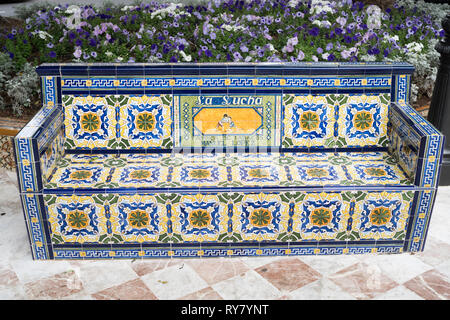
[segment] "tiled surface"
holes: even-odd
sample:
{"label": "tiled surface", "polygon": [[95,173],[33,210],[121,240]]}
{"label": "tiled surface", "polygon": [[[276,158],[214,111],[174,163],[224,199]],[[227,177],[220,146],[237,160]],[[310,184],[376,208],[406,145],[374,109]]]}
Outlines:
{"label": "tiled surface", "polygon": [[115,188],[169,188],[188,187],[192,188],[211,187],[268,187],[287,186],[364,185],[410,185],[411,182],[397,163],[395,159],[386,152],[341,152],[337,153],[252,153],[186,154],[126,154],[116,155],[98,154],[94,155],[84,154],[69,154],[60,160],[49,176],[49,181],[43,185],[45,189],[99,188],[108,184],[108,189]]}
{"label": "tiled surface", "polygon": [[424,252],[415,254],[383,255],[372,254],[329,256],[218,258],[91,261],[33,261],[23,219],[16,179],[16,172],[1,170],[0,175],[0,232],[0,299],[259,299],[403,299],[441,299],[448,300],[450,296],[450,238],[448,234],[450,222],[446,213],[450,210],[450,187],[439,188]]}

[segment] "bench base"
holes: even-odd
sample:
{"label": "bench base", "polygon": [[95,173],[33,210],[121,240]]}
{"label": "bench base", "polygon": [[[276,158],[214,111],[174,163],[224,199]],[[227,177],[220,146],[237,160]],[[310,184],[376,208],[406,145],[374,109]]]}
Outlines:
{"label": "bench base", "polygon": [[22,200],[27,213],[26,221],[32,242],[32,251],[35,259],[79,259],[209,257],[348,254],[369,253],[396,253],[422,251],[435,194],[435,192],[410,190],[378,191],[347,190],[332,192],[296,191],[286,191],[263,193],[221,192],[176,194],[172,193],[90,194],[61,194],[23,195]]}

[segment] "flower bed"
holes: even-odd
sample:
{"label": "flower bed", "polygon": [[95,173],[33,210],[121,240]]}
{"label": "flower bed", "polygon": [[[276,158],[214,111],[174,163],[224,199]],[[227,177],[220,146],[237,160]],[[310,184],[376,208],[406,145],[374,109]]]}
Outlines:
{"label": "flower bed", "polygon": [[[11,70],[0,70],[0,87],[8,96],[2,98],[15,102],[16,96],[26,95],[26,90],[34,90],[27,81],[33,82],[30,67],[45,62],[217,62],[240,61],[252,62],[275,61],[409,61],[417,67],[413,80],[413,100],[422,95],[431,96],[439,56],[434,49],[435,43],[445,35],[440,23],[441,12],[450,9],[449,5],[433,5],[436,10],[412,0],[398,0],[394,8],[383,11],[378,7],[348,0],[337,1],[313,0],[261,0],[231,1],[215,0],[202,5],[162,4],[155,2],[133,6],[97,9],[92,7],[60,6],[36,12],[24,21],[23,27],[0,31],[0,46],[3,52],[1,59],[9,58],[12,64]],[[6,78],[18,75],[28,77],[10,81],[9,87],[22,81],[29,85],[24,89],[5,90],[8,86]],[[15,105],[14,112],[19,115],[27,105],[23,98]]]}

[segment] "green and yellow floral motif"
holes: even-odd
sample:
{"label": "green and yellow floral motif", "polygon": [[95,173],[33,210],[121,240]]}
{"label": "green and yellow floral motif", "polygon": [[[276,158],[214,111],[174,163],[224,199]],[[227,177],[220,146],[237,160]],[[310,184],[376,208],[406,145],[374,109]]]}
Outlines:
{"label": "green and yellow floral motif", "polygon": [[359,111],[361,112],[356,113],[354,117],[354,126],[359,130],[367,130],[371,128],[373,124],[373,117],[371,113],[367,111]]}
{"label": "green and yellow floral motif", "polygon": [[189,215],[189,220],[191,225],[195,227],[202,228],[208,225],[211,221],[211,216],[206,210],[200,209],[197,210],[193,210]]}
{"label": "green and yellow floral motif", "polygon": [[147,132],[154,130],[155,126],[155,118],[153,114],[148,112],[144,112],[137,115],[136,120],[136,126],[139,130]]}
{"label": "green and yellow floral motif", "polygon": [[139,180],[141,179],[145,179],[149,177],[150,176],[150,172],[147,170],[140,169],[138,170],[134,170],[134,171],[130,173],[130,178]]}
{"label": "green and yellow floral motif", "polygon": [[371,176],[380,177],[385,176],[387,174],[385,170],[381,168],[378,168],[370,167],[365,169],[364,168],[364,172],[369,175]]}
{"label": "green and yellow floral motif", "polygon": [[302,114],[300,120],[301,128],[304,130],[309,131],[313,131],[318,129],[320,123],[320,119],[317,113],[311,111],[307,111]]}
{"label": "green and yellow floral motif", "polygon": [[317,226],[322,226],[326,225],[330,222],[332,217],[331,210],[327,208],[317,208],[312,211],[310,218],[312,223],[313,224]]}
{"label": "green and yellow floral motif", "polygon": [[192,177],[190,178],[199,179],[203,179],[208,178],[211,174],[211,172],[209,170],[205,169],[194,169],[190,171],[189,174]]}
{"label": "green and yellow floral motif", "polygon": [[85,180],[91,178],[93,173],[91,171],[87,170],[78,170],[71,173],[70,174],[70,178],[74,180]]}
{"label": "green and yellow floral motif", "polygon": [[328,174],[327,170],[320,168],[307,168],[306,170],[308,175],[312,177],[316,177],[319,178],[327,176]]}
{"label": "green and yellow floral motif", "polygon": [[370,214],[370,220],[373,225],[381,226],[389,222],[392,217],[392,214],[390,209],[385,207],[378,207],[373,210]]}
{"label": "green and yellow floral motif", "polygon": [[269,176],[269,172],[266,170],[259,168],[253,168],[255,169],[251,169],[248,171],[248,175],[254,178],[265,178]]}
{"label": "green and yellow floral motif", "polygon": [[81,119],[81,123],[82,127],[85,131],[92,132],[93,132],[97,131],[100,127],[100,122],[99,118],[97,114],[92,112],[90,112],[82,115]]}
{"label": "green and yellow floral motif", "polygon": [[129,213],[128,220],[131,227],[138,228],[146,227],[149,221],[149,216],[147,212],[143,210],[134,210]]}
{"label": "green and yellow floral motif", "polygon": [[252,211],[252,212],[250,216],[250,221],[254,227],[263,227],[268,226],[271,220],[271,214],[269,210],[262,208]]}
{"label": "green and yellow floral motif", "polygon": [[67,219],[69,224],[71,228],[78,229],[82,229],[87,227],[89,221],[88,216],[84,212],[79,210],[75,210],[75,211],[69,213]]}

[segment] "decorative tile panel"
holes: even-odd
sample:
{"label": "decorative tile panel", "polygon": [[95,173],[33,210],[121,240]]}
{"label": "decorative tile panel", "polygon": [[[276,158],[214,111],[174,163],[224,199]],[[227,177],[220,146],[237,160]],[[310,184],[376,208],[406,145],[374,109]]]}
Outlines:
{"label": "decorative tile panel", "polygon": [[283,99],[283,125],[282,148],[332,148],[355,147],[384,147],[388,146],[387,131],[389,94],[369,95],[330,94],[322,95],[306,95],[284,94]]}
{"label": "decorative tile panel", "polygon": [[145,148],[160,147],[171,142],[172,126],[171,109],[172,95],[154,96],[145,96],[122,96],[117,98],[116,102],[120,104],[119,124],[120,130],[118,137],[120,137],[121,143],[130,148]]}
{"label": "decorative tile panel", "polygon": [[263,147],[279,146],[280,130],[277,119],[280,119],[281,105],[281,96],[277,95],[202,95],[189,96],[181,95],[174,95],[174,112],[175,116],[174,131],[174,136],[176,140],[176,147],[206,147],[217,148],[242,146]]}
{"label": "decorative tile panel", "polygon": [[388,111],[388,99],[383,96],[351,95],[339,101],[339,111],[338,128],[339,136],[345,139],[345,146],[366,146],[370,145],[387,146],[387,141],[386,137],[387,133]]}
{"label": "decorative tile panel", "polygon": [[80,96],[76,97],[70,96],[64,96],[65,126],[66,144],[66,148],[70,149],[75,148],[93,149],[94,148],[106,148],[112,141],[116,139],[116,119],[114,106],[109,99],[104,97]]}
{"label": "decorative tile panel", "polygon": [[[233,243],[245,242],[287,245],[312,241],[328,240],[339,246],[348,241],[361,241],[361,245],[370,240],[389,239],[395,241],[403,241],[406,237],[406,227],[411,214],[410,205],[414,192],[410,191],[376,192],[356,191],[341,191],[337,192],[287,192],[253,193],[244,194],[235,192],[175,194],[171,193],[109,194],[74,195],[70,196],[46,195],[45,202],[50,222],[52,243],[56,246],[66,243],[75,243],[86,244],[88,248],[90,243],[117,245],[137,243],[143,245],[161,245],[173,243],[181,244],[186,243],[197,244],[196,251],[214,245],[229,244],[229,250],[233,249]],[[374,245],[374,241],[367,246]]]}
{"label": "decorative tile panel", "polygon": [[410,213],[410,203],[406,200],[410,199],[410,195],[399,193],[392,193],[384,192],[380,194],[369,194],[364,201],[355,204],[355,212],[358,212],[355,216],[355,221],[357,221],[357,227],[360,231],[361,239],[393,239],[401,237],[405,238],[405,230]]}
{"label": "decorative tile panel", "polygon": [[92,196],[76,196],[74,195],[70,197],[56,197],[46,196],[45,200],[47,205],[48,220],[51,226],[52,240],[53,244],[64,243],[99,243],[102,236],[108,233],[106,221],[107,221],[106,206],[102,204],[96,204]]}
{"label": "decorative tile panel", "polygon": [[284,117],[283,121],[284,129],[284,137],[283,147],[289,147],[292,145],[306,147],[317,146],[321,146],[325,147],[334,144],[335,136],[335,123],[336,121],[334,104],[330,95],[318,96],[306,95],[308,96],[297,96],[292,94],[283,96],[284,112]]}
{"label": "decorative tile panel", "polygon": [[168,188],[175,191],[181,188],[197,189],[221,187],[225,188],[242,187],[252,188],[305,187],[346,186],[362,186],[366,185],[379,186],[391,185],[404,186],[412,185],[410,178],[402,171],[394,157],[385,152],[299,153],[241,153],[191,154],[134,154],[108,155],[102,154],[96,155],[68,154],[58,160],[58,165],[49,175],[44,188],[53,190],[62,189],[98,188],[96,189],[115,188],[142,189],[157,188]]}
{"label": "decorative tile panel", "polygon": [[63,96],[65,114],[66,142],[66,149],[137,149],[172,148],[172,138],[171,95],[150,96],[142,95],[106,95],[102,97],[67,95]]}
{"label": "decorative tile panel", "polygon": [[132,196],[119,196],[117,200],[109,201],[111,204],[108,208],[111,219],[111,233],[108,239],[130,243],[134,242],[141,243],[157,242],[160,236],[167,233],[167,223],[168,219],[164,212],[164,206],[158,203],[155,197],[148,195],[141,195],[137,194]]}

